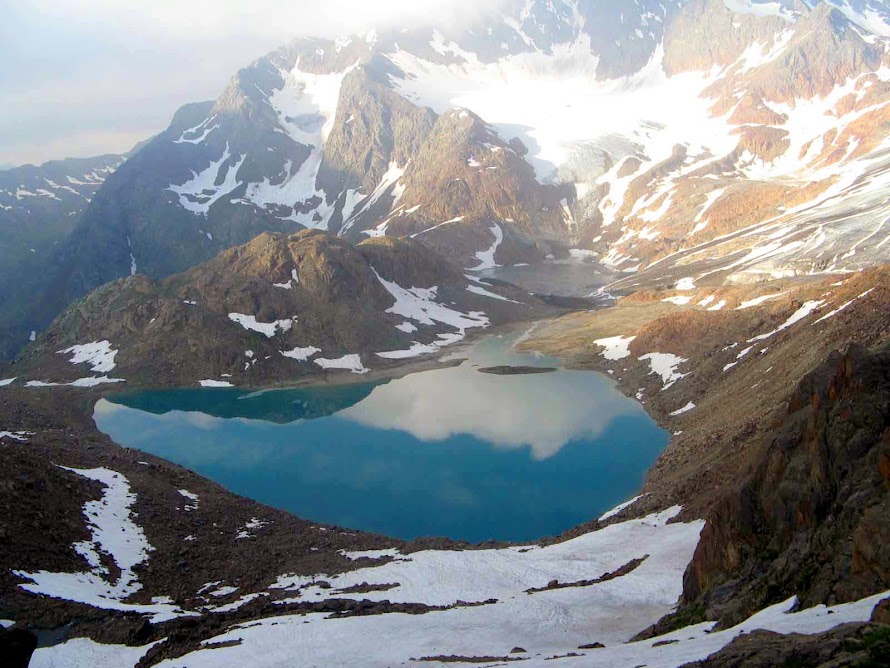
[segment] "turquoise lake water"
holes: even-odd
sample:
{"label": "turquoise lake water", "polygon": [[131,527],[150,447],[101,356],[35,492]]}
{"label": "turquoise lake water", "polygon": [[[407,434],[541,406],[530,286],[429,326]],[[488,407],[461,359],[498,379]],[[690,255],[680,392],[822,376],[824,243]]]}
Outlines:
{"label": "turquoise lake water", "polygon": [[524,541],[554,535],[595,517],[634,495],[669,437],[636,402],[621,395],[608,377],[592,372],[560,369],[554,373],[504,376],[481,373],[477,369],[495,365],[558,366],[557,360],[512,352],[513,337],[490,336],[460,353],[466,360],[458,366],[413,374],[404,378],[382,382],[256,392],[239,389],[192,389],[144,392],[115,396],[96,405],[95,417],[99,428],[123,445],[149,452],[202,474],[234,492],[307,519],[409,539],[429,535],[476,541],[490,539]]}

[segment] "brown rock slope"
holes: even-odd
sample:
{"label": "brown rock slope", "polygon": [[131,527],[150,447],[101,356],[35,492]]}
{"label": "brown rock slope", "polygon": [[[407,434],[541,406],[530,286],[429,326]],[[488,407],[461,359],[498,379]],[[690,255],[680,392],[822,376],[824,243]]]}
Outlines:
{"label": "brown rock slope", "polygon": [[[417,344],[436,344],[444,334],[455,336],[501,322],[530,318],[550,311],[520,289],[471,282],[455,266],[411,239],[373,239],[356,246],[321,232],[307,231],[292,235],[263,234],[244,246],[228,250],[209,262],[159,282],[137,275],[102,287],[68,309],[8,370],[8,375],[31,380],[66,382],[91,375],[87,364],[70,364],[71,355],[58,353],[78,344],[106,341],[117,353],[113,370],[92,373],[126,379],[130,385],[192,385],[207,379],[249,386],[289,382],[302,377],[322,377],[327,371],[313,360],[357,355],[366,369],[390,369],[398,362],[380,357],[375,353],[406,350]],[[396,302],[395,290],[409,306],[391,314]],[[428,317],[423,308],[437,311]]]}
{"label": "brown rock slope", "polygon": [[540,257],[553,245],[562,246],[568,243],[572,229],[561,200],[574,197],[572,187],[543,186],[537,182],[533,169],[524,158],[527,149],[518,141],[506,142],[478,116],[467,110],[452,110],[439,118],[403,177],[404,192],[396,209],[381,224],[388,235],[409,235],[466,267],[478,265],[475,253],[493,245],[492,225],[498,225],[505,236],[493,257],[497,263],[519,262]]}
{"label": "brown rock slope", "polygon": [[[785,403],[803,378],[827,359],[830,353],[856,343],[872,349],[890,338],[890,269],[884,267],[837,281],[832,278],[819,282],[781,281],[759,286],[704,288],[685,293],[668,290],[641,293],[619,300],[616,306],[598,312],[570,314],[539,328],[524,347],[563,357],[572,366],[608,371],[625,394],[637,396],[653,416],[675,435],[649,474],[647,485],[648,497],[634,511],[682,502],[690,515],[702,516],[727,485],[737,481],[752,448],[783,413]],[[624,336],[628,350],[625,357],[609,361],[599,340]],[[653,368],[650,353],[674,363],[674,372],[682,376],[669,385]],[[680,296],[690,300],[684,307],[661,300]],[[810,313],[783,328],[794,315],[806,313],[815,301],[820,303]],[[739,310],[747,302],[760,298],[762,302]]]}

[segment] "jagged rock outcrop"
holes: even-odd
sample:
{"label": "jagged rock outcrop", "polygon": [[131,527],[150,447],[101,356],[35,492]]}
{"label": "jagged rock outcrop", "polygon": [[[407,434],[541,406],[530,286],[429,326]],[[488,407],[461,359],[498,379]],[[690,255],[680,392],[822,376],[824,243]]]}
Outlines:
{"label": "jagged rock outcrop", "polygon": [[758,631],[740,636],[725,648],[704,660],[686,664],[684,668],[773,668],[777,666],[805,666],[813,668],[848,668],[861,667],[882,668],[890,665],[890,629],[885,625],[850,624],[841,626],[826,633],[812,635],[794,634],[781,634],[765,631]]}
{"label": "jagged rock outcrop", "polygon": [[[325,155],[318,178],[319,186],[327,193],[341,193],[351,189],[370,194],[374,191],[392,165],[405,166],[415,157],[436,121],[436,114],[429,109],[415,105],[397,94],[386,83],[385,76],[369,68],[359,68],[352,71],[344,78],[334,124],[325,146]],[[338,221],[332,221],[332,229],[338,229]]]}
{"label": "jagged rock outcrop", "polygon": [[890,555],[886,548],[890,534],[890,355],[887,349],[871,352],[855,345],[845,354],[836,353],[802,381],[788,402],[787,413],[775,427],[765,446],[754,457],[751,469],[740,484],[713,508],[684,582],[684,606],[701,610],[704,615],[730,624],[767,605],[796,594],[805,607],[822,602],[848,602],[890,587]]}
{"label": "jagged rock outcrop", "polygon": [[404,189],[399,200],[399,207],[381,224],[386,235],[411,236],[468,267],[479,265],[476,253],[495,243],[498,233],[490,231],[495,225],[506,240],[497,244],[492,260],[498,264],[519,262],[540,257],[553,244],[566,246],[570,237],[572,221],[568,209],[568,198],[574,198],[573,189],[539,184],[532,168],[523,158],[526,148],[519,142],[508,143],[480,118],[468,110],[454,110],[440,117],[402,179]]}

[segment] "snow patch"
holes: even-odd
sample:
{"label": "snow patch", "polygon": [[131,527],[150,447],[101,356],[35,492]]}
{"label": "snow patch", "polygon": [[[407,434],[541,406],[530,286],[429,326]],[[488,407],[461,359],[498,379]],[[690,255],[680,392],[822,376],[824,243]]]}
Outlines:
{"label": "snow patch", "polygon": [[826,302],[823,300],[811,300],[806,302],[780,326],[770,332],[760,335],[748,340],[748,343],[754,343],[769,338],[782,331],[792,326],[807,317],[822,306]]}
{"label": "snow patch", "polygon": [[677,368],[688,360],[673,354],[656,352],[641,356],[640,360],[649,362],[651,371],[650,374],[656,374],[661,377],[663,384],[662,390],[666,390],[671,387],[674,383],[688,375],[679,373]]}
{"label": "snow patch", "polygon": [[671,303],[680,306],[688,305],[692,301],[693,297],[686,295],[678,295],[670,297],[660,300],[663,302]]}
{"label": "snow patch", "polygon": [[602,522],[609,519],[614,516],[615,516],[641,499],[645,494],[643,495],[639,495],[629,500],[622,503],[608,511],[599,517],[598,521]]}
{"label": "snow patch", "polygon": [[681,415],[690,411],[696,408],[696,404],[690,401],[687,405],[677,410],[670,413],[669,415],[673,417]]}
{"label": "snow patch", "polygon": [[834,316],[843,311],[858,300],[866,296],[876,288],[872,288],[864,292],[853,299],[843,304],[817,320],[812,324],[818,324]]}
{"label": "snow patch", "polygon": [[28,438],[26,437],[33,435],[33,432],[23,431],[4,431],[0,430],[0,439],[7,438],[21,442],[27,442]]}
{"label": "snow patch", "polygon": [[269,338],[274,337],[279,331],[286,332],[290,330],[294,322],[295,318],[279,320],[269,323],[264,323],[258,322],[255,316],[236,313],[229,313],[228,316],[230,320],[239,324],[245,329],[257,332],[262,334]]}
{"label": "snow patch", "polygon": [[267,526],[269,522],[260,519],[256,517],[251,518],[236,535],[236,539],[245,539],[253,537],[252,532]]}
{"label": "snow patch", "polygon": [[193,511],[198,510],[199,506],[199,496],[185,489],[181,489],[177,492],[191,502],[184,505],[184,510],[189,511]]}
{"label": "snow patch", "polygon": [[[222,155],[218,160],[210,162],[209,166],[200,172],[192,172],[192,178],[179,185],[171,185],[166,189],[178,195],[180,206],[197,215],[206,216],[211,206],[224,196],[229,194],[242,184],[237,181],[237,174],[246,158],[246,154],[240,156],[233,165],[229,165],[231,156],[228,141]],[[222,182],[217,185],[218,180]]]}
{"label": "snow patch", "polygon": [[501,266],[495,263],[495,255],[499,246],[503,241],[504,236],[503,231],[497,223],[493,223],[489,229],[494,236],[494,241],[491,247],[487,250],[478,252],[474,255],[479,262],[477,266],[471,268],[471,270],[476,271],[491,269]]}
{"label": "snow patch", "polygon": [[322,358],[317,358],[313,360],[315,364],[326,370],[347,370],[356,374],[367,374],[370,370],[363,365],[360,354],[347,354],[342,357],[334,359]]}
{"label": "snow patch", "polygon": [[508,298],[492,292],[478,285],[471,285],[466,288],[467,291],[478,295],[506,302],[519,304],[520,302]]}
{"label": "snow patch", "polygon": [[[152,621],[157,623],[188,614],[171,604],[130,604],[123,602],[142,588],[134,569],[147,561],[154,547],[150,545],[141,527],[135,523],[132,508],[137,499],[124,475],[106,468],[78,469],[63,466],[59,468],[104,485],[101,499],[85,502],[83,509],[91,539],[73,544],[74,551],[81,556],[89,567],[89,571],[77,573],[57,573],[42,571],[32,573],[16,570],[12,574],[32,582],[18,585],[21,589],[36,594],[83,603],[101,609],[132,611],[152,616]],[[103,564],[103,557],[113,561],[119,572],[114,582],[108,567]]]}
{"label": "snow patch", "polygon": [[297,347],[289,351],[282,351],[281,354],[286,357],[302,362],[306,361],[317,353],[322,352],[320,348],[310,346],[308,347]]}
{"label": "snow patch", "polygon": [[735,310],[742,310],[758,306],[766,302],[783,296],[787,292],[779,292],[781,293],[762,295],[742,302]]}
{"label": "snow patch", "polygon": [[70,361],[71,364],[89,363],[91,367],[91,370],[98,373],[106,373],[113,370],[116,366],[115,361],[115,357],[118,351],[111,348],[110,342],[106,340],[85,344],[75,345],[63,350],[58,351],[58,354],[72,354]]}
{"label": "snow patch", "polygon": [[125,382],[125,379],[119,378],[111,378],[107,376],[99,377],[87,377],[78,379],[68,383],[62,383],[32,380],[27,382],[25,386],[33,388],[40,388],[66,386],[84,388],[89,388],[105,384],[109,384]]}
{"label": "snow patch", "polygon": [[491,324],[488,318],[483,312],[474,312],[464,313],[450,308],[436,301],[437,297],[438,287],[424,288],[404,288],[395,283],[382,278],[377,271],[372,269],[380,282],[395,300],[395,304],[385,312],[405,317],[425,325],[432,325],[438,322],[455,328],[462,332],[467,329],[479,327],[484,328]]}
{"label": "snow patch", "polygon": [[606,360],[615,361],[624,359],[630,356],[629,345],[636,337],[635,336],[625,337],[618,335],[619,336],[605,338],[593,341],[593,343],[604,348],[602,355]]}
{"label": "snow patch", "polygon": [[228,388],[233,387],[233,383],[226,381],[222,381],[210,379],[199,381],[199,386],[207,388]]}

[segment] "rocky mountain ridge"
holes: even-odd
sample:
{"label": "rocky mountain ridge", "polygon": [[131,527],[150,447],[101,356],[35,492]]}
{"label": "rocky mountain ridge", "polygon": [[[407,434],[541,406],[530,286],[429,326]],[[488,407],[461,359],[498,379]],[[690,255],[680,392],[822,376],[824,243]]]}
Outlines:
{"label": "rocky mountain ridge", "polygon": [[[135,271],[159,278],[184,270],[265,231],[291,232],[310,226],[358,240],[369,234],[412,234],[467,267],[479,266],[481,253],[490,265],[528,262],[578,247],[597,254],[605,264],[627,274],[615,290],[677,271],[738,281],[768,276],[858,269],[886,258],[884,184],[890,26],[887,9],[873,0],[808,3],[707,0],[631,3],[565,1],[512,3],[472,27],[381,32],[334,40],[299,39],[241,70],[216,101],[188,106],[100,191],[71,242],[57,257],[58,270],[33,319],[46,325],[66,304],[108,281]],[[468,135],[455,132],[454,119],[471,118],[475,129]]]}
{"label": "rocky mountain ridge", "polygon": [[338,371],[358,374],[390,369],[401,362],[431,355],[497,323],[532,319],[557,312],[524,291],[505,285],[494,286],[462,273],[460,269],[412,239],[371,238],[355,246],[319,231],[305,231],[294,235],[264,234],[182,274],[156,282],[140,274],[108,284],[71,306],[5,371],[18,379],[10,384],[42,387],[65,384],[84,386],[129,382],[139,386],[240,386],[259,387],[305,379],[320,379]]}
{"label": "rocky mountain ridge", "polygon": [[57,250],[58,245],[64,243],[75,228],[80,216],[107,177],[126,159],[120,155],[106,155],[93,158],[51,161],[39,166],[29,165],[0,170],[0,227],[3,237],[0,241],[0,348],[0,358],[6,358],[40,326],[27,320],[33,295],[40,292],[45,284],[43,277],[52,270],[47,267]]}

